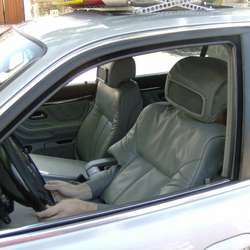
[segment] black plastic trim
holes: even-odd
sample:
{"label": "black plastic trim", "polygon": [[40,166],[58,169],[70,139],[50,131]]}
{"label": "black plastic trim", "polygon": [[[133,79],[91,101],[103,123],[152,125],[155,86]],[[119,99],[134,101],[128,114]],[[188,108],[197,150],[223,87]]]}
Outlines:
{"label": "black plastic trim", "polygon": [[232,170],[231,178],[235,180],[239,179],[240,167],[241,156],[242,136],[242,130],[243,110],[243,77],[242,62],[241,43],[240,39],[238,39],[234,41],[234,42],[236,50],[236,54],[237,82],[237,86],[236,91],[237,89],[236,98],[237,106],[235,112],[235,118],[233,122],[235,125],[235,129],[236,131],[234,140],[235,142],[234,162]]}

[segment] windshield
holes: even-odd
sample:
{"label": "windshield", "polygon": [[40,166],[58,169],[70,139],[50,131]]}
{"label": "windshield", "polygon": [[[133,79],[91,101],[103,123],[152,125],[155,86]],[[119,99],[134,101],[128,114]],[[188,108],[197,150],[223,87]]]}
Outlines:
{"label": "windshield", "polygon": [[21,70],[23,69],[33,61],[38,58],[42,56],[44,52],[43,48],[34,42],[28,39],[17,32],[12,30],[6,32],[0,36],[0,55],[1,53],[0,60],[0,85],[8,80],[15,75]]}

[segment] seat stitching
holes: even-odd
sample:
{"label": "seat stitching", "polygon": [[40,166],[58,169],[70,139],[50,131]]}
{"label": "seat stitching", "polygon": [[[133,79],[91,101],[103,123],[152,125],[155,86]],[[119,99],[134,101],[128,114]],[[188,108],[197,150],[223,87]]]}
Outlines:
{"label": "seat stitching", "polygon": [[179,173],[182,169],[186,167],[186,165],[187,165],[195,161],[199,161],[200,159],[201,158],[197,159],[194,159],[184,163],[180,166],[176,172],[172,174],[170,178],[172,179],[175,175]]}
{"label": "seat stitching", "polygon": [[129,184],[129,188],[123,189],[117,196],[113,201],[113,202],[117,201],[122,194],[123,194],[133,186],[141,179],[151,171],[154,169],[153,167],[147,171],[141,176],[132,183]]}
{"label": "seat stitching", "polygon": [[204,149],[201,156],[198,167],[194,174],[192,179],[191,180],[190,185],[191,187],[194,180],[197,176],[201,169],[201,165],[202,165],[201,163],[204,156],[206,152],[206,148],[207,148],[211,141],[219,139],[222,139],[226,137],[224,136],[218,136],[214,137],[209,140],[207,140],[209,141],[205,144]]}
{"label": "seat stitching", "polygon": [[198,159],[194,159],[187,162],[186,162],[180,166],[178,170],[173,174],[172,175],[170,178],[172,179],[175,175],[179,173],[183,178],[187,180],[187,179],[181,172],[181,170],[191,163],[197,161],[201,160],[200,159],[199,157]]}
{"label": "seat stitching", "polygon": [[106,120],[100,132],[99,131],[99,135],[95,138],[97,138],[95,141],[94,146],[91,151],[92,151],[92,158],[94,154],[95,156],[96,151],[95,151],[97,147],[98,140],[101,136],[108,124],[109,120],[103,115],[101,115],[100,120],[102,117],[103,116]]}
{"label": "seat stitching", "polygon": [[[122,173],[126,168],[127,170],[127,168],[130,164],[131,163],[137,159],[138,157],[139,159],[139,156],[137,152],[138,151],[136,151],[133,158],[125,164],[120,168],[119,173]],[[126,140],[124,143],[124,140],[121,140],[121,146],[124,152],[125,151],[126,153],[126,149],[124,145],[126,144]],[[127,138],[127,134],[124,139],[128,140]],[[118,176],[119,175],[116,175],[113,180]]]}
{"label": "seat stitching", "polygon": [[[139,157],[137,150],[135,150],[134,155],[134,157],[123,166],[125,167],[129,166],[128,165]],[[127,151],[124,145],[126,144],[126,141],[125,142],[122,140],[121,139],[121,144],[123,151],[127,152],[125,151]],[[127,139],[125,140],[129,140],[127,138],[127,134],[125,138]],[[136,145],[135,146],[136,148]]]}

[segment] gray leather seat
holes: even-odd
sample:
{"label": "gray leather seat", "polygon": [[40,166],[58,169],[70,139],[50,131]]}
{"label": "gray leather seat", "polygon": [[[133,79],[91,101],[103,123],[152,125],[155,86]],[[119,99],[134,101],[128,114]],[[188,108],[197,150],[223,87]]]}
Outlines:
{"label": "gray leather seat", "polygon": [[168,76],[165,91],[165,95],[168,103],[157,103],[147,106],[140,115],[135,125],[123,139],[110,147],[109,151],[116,159],[121,167],[109,186],[105,190],[102,195],[102,199],[108,204],[116,204],[147,199],[153,196],[184,190],[199,185],[205,184],[206,177],[211,179],[219,175],[223,162],[223,157],[225,137],[225,126],[216,122],[218,115],[226,109],[227,91],[227,68],[226,63],[218,59],[210,58],[189,57],[181,60],[173,67]]}
{"label": "gray leather seat", "polygon": [[139,89],[136,83],[131,79],[135,77],[135,61],[131,58],[127,58],[103,65],[98,68],[97,79],[98,84],[96,98],[94,107],[83,122],[77,135],[76,148],[76,156],[77,160],[71,160],[60,158],[31,154],[33,160],[41,171],[56,175],[70,176],[75,177],[81,173],[86,162],[107,156],[107,149],[113,144],[122,138],[134,124],[138,116],[142,109],[142,101]]}

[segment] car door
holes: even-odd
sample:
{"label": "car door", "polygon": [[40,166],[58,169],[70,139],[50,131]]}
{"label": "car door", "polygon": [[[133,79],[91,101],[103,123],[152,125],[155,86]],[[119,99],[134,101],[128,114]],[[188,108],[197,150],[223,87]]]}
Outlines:
{"label": "car door", "polygon": [[[101,213],[94,218],[83,216],[73,223],[68,225],[67,220],[63,220],[53,228],[53,222],[43,222],[38,230],[29,229],[29,232],[24,228],[19,231],[19,235],[11,236],[12,232],[1,233],[0,246],[10,250],[15,249],[24,250],[32,248],[33,250],[38,249],[92,249],[115,250],[120,249],[125,250],[130,249],[177,250],[175,249],[199,250],[206,249],[227,250],[248,249],[250,242],[249,234],[250,230],[248,207],[243,205],[249,201],[250,184],[249,180],[241,183],[236,183],[226,186],[221,183],[216,187],[211,187],[204,191],[193,193],[192,192],[184,194],[178,198],[174,197],[160,200],[139,206],[129,210],[124,209],[122,210],[117,209],[108,213]],[[3,238],[8,235],[9,237]]]}
{"label": "car door", "polygon": [[[238,235],[245,234],[250,232],[249,221],[250,221],[248,204],[249,200],[250,185],[248,181],[240,183],[230,183],[221,181],[218,185],[208,185],[202,190],[190,190],[189,192],[149,201],[149,202],[137,204],[119,209],[111,209],[106,213],[102,211],[94,216],[85,215],[76,219],[67,219],[60,221],[43,223],[33,230],[32,227],[21,229],[18,235],[0,240],[0,246],[6,246],[10,249],[41,249],[113,249],[203,249],[227,240]],[[237,138],[237,150],[238,154],[241,140]],[[245,143],[249,144],[249,136],[246,135],[246,139]],[[239,123],[234,123],[232,127],[238,127]],[[237,154],[237,164],[239,164],[240,159]],[[2,234],[2,237],[7,236],[8,232]],[[249,122],[244,127],[249,128]],[[210,35],[206,29],[206,36]],[[248,153],[243,150],[242,155]]]}
{"label": "car door", "polygon": [[96,69],[78,76],[58,92],[37,110],[19,126],[15,133],[15,135],[30,152],[35,153],[68,158],[74,158],[74,141],[80,126],[82,122],[86,117],[93,105],[97,88],[95,81]]}

